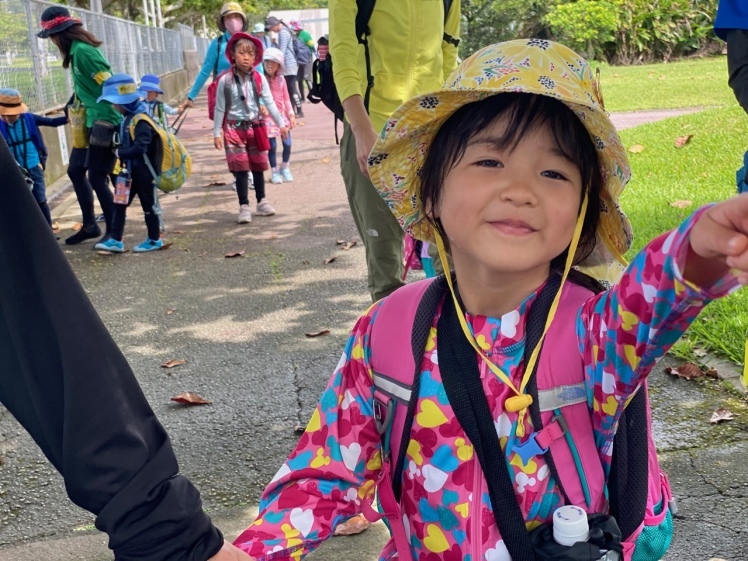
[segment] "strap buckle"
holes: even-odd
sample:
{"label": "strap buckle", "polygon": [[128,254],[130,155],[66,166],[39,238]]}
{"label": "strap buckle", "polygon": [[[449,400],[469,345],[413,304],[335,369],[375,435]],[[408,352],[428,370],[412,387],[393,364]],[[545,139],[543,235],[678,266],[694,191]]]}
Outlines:
{"label": "strap buckle", "polygon": [[562,415],[556,415],[548,425],[541,430],[533,432],[525,442],[514,447],[514,451],[519,455],[523,464],[527,464],[534,456],[543,455],[549,450],[551,443],[561,438],[568,432],[568,425]]}
{"label": "strap buckle", "polygon": [[375,397],[373,407],[375,424],[379,434],[382,435],[386,432],[392,421],[394,415],[395,407],[394,400],[390,399],[389,401],[385,402]]}

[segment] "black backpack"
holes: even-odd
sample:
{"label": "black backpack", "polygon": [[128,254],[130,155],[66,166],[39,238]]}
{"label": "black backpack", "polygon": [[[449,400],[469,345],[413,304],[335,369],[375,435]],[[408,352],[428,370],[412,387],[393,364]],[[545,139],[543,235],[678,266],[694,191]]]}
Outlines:
{"label": "black backpack", "polygon": [[[344,111],[334,81],[332,61],[329,51],[324,61],[314,60],[312,72],[312,87],[307,96],[308,101],[316,104],[321,102],[335,115],[335,131],[336,143],[339,143],[337,124],[337,120],[344,121]],[[356,0],[357,12],[355,23],[358,42],[364,46],[367,81],[367,85],[364,100],[365,107],[368,113],[370,93],[374,83],[374,78],[371,73],[370,55],[368,45],[368,38],[370,31],[368,24],[372,15],[376,0]],[[452,0],[442,0],[444,5],[444,17],[445,25],[451,8]],[[444,32],[443,40],[457,47],[460,41]]]}

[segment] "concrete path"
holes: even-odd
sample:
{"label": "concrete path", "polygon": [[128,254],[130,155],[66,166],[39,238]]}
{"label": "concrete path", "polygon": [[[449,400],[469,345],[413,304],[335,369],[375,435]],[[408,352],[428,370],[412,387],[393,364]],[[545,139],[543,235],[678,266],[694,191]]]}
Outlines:
{"label": "concrete path", "polygon": [[691,108],[655,110],[624,112],[614,112],[610,113],[611,120],[619,131],[641,125],[683,115],[701,111],[705,108],[699,107]]}
{"label": "concrete path", "polygon": [[[103,319],[130,362],[152,406],[172,437],[182,471],[200,487],[206,507],[228,538],[233,538],[253,520],[259,495],[298,438],[293,427],[306,422],[339,357],[349,329],[368,305],[362,246],[343,252],[335,240],[357,240],[340,176],[331,116],[324,108],[305,105],[305,126],[294,130],[293,184],[268,186],[268,196],[279,212],[275,217],[255,217],[249,226],[235,225],[238,202],[230,187],[210,184],[231,181],[222,153],[212,149],[210,124],[201,109],[194,110],[182,134],[195,161],[194,176],[178,195],[162,198],[171,249],[151,254],[98,255],[89,244],[62,248]],[[696,383],[670,378],[658,367],[651,376],[656,439],[681,507],[673,546],[665,560],[705,561],[715,556],[734,561],[748,559],[744,513],[748,513],[747,413],[740,399],[717,382]],[[111,561],[105,537],[93,529],[93,517],[69,503],[61,481],[18,424],[0,408],[0,561],[43,559],[47,561]],[[380,523],[360,536],[332,539],[309,559],[375,561],[387,531]],[[145,238],[142,215],[135,204],[128,218],[125,241],[128,248]],[[171,403],[169,398],[183,391],[194,391],[213,401],[209,406],[189,408]],[[710,414],[719,406],[731,407],[738,419],[722,426],[709,425]],[[77,220],[75,204],[55,208],[55,215],[66,228]],[[172,358],[186,358],[186,365],[167,371],[158,365]],[[328,337],[308,338],[303,333],[330,329]],[[246,249],[244,257],[226,260],[225,253]]]}

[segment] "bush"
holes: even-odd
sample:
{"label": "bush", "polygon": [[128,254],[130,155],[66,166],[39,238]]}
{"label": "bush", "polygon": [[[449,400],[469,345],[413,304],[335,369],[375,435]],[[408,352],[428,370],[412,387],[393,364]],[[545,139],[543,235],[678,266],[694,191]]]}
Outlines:
{"label": "bush", "polygon": [[552,31],[564,44],[588,58],[604,58],[606,49],[614,42],[618,23],[616,2],[592,0],[579,0],[571,3],[559,3],[551,8],[545,19]]}

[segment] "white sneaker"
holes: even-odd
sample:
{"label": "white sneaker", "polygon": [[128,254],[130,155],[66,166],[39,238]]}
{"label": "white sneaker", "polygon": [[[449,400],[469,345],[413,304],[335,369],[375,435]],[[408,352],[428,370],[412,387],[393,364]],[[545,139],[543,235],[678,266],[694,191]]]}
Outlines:
{"label": "white sneaker", "polygon": [[240,211],[237,220],[237,224],[246,224],[250,223],[252,218],[251,213],[250,207],[247,203],[240,206]]}
{"label": "white sneaker", "polygon": [[273,216],[276,212],[275,210],[266,199],[263,199],[257,203],[257,208],[256,213],[261,216]]}

